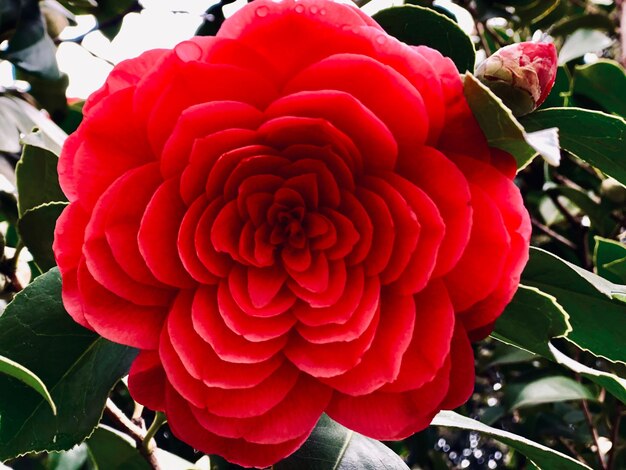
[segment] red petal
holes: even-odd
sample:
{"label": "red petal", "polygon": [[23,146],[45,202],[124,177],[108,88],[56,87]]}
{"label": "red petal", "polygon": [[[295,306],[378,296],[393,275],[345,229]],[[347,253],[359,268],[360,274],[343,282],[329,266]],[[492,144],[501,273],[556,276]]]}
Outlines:
{"label": "red petal", "polygon": [[199,422],[204,428],[219,435],[234,439],[241,438],[249,442],[264,444],[276,444],[293,439],[302,434],[312,430],[328,403],[332,394],[331,390],[314,379],[304,374],[300,374],[298,381],[283,400],[264,414],[257,417],[247,418],[225,418],[217,416],[207,411],[191,407],[192,411]]}
{"label": "red petal", "polygon": [[403,356],[408,348],[414,333],[415,317],[415,302],[412,296],[399,296],[383,292],[380,302],[380,323],[371,346],[365,353],[359,363],[342,375],[325,379],[324,382],[342,393],[353,395],[362,395],[370,393],[378,389],[385,384],[393,381],[397,378],[400,371]]}
{"label": "red petal", "polygon": [[218,454],[236,464],[248,466],[267,467],[286,457],[299,448],[311,432],[306,432],[294,439],[274,445],[253,444],[242,439],[230,439],[215,435],[200,425],[191,411],[189,403],[185,400],[170,386],[166,390],[166,411],[168,418],[168,423],[174,435],[195,448],[209,454]]}
{"label": "red petal", "polygon": [[150,201],[143,216],[138,234],[139,248],[149,268],[160,281],[175,287],[184,288],[192,287],[197,284],[185,269],[178,255],[178,229],[185,214],[186,208],[179,195],[179,182],[175,177],[161,184]]}
{"label": "red petal", "polygon": [[351,94],[334,90],[322,90],[318,91],[306,91],[283,97],[272,103],[266,111],[266,115],[271,118],[282,116],[295,116],[319,118],[324,118],[352,139],[363,157],[366,168],[376,170],[385,168],[392,169],[397,155],[397,145],[392,134],[382,121]]}
{"label": "red petal", "polygon": [[115,295],[96,282],[88,271],[84,263],[80,263],[78,270],[78,286],[83,303],[84,313],[85,318],[91,327],[99,334],[112,341],[143,349],[154,349],[158,346],[159,337],[167,312],[166,308],[140,306],[129,302]]}
{"label": "red petal", "polygon": [[444,284],[441,280],[434,280],[425,289],[415,296],[416,320],[412,338],[408,348],[402,359],[401,369],[395,381],[383,386],[380,391],[391,392],[402,392],[418,388],[431,381],[441,368],[449,354],[455,323],[455,313]]}
{"label": "red petal", "polygon": [[155,351],[149,351],[145,350],[140,352],[133,362],[129,373],[128,382],[129,391],[134,400],[146,406],[152,410],[159,411],[164,411],[165,407],[165,390],[167,382],[158,353]]}
{"label": "red petal", "polygon": [[224,322],[218,309],[217,300],[217,292],[215,287],[207,287],[197,290],[192,307],[192,319],[195,330],[203,339],[209,343],[219,357],[226,361],[242,363],[256,363],[266,361],[281,351],[287,341],[286,336],[261,342],[252,342],[240,336],[228,328]]}
{"label": "red petal", "polygon": [[255,129],[261,122],[262,113],[255,108],[245,103],[233,101],[211,101],[191,106],[183,111],[165,145],[161,157],[161,170],[165,179],[179,174],[188,163],[193,144],[197,138],[204,137],[222,130],[234,128]]}
{"label": "red petal", "polygon": [[[172,307],[168,319],[168,326],[169,339],[182,363],[192,377],[202,380],[206,386],[233,389],[254,387],[266,379],[279,368],[284,361],[283,356],[277,355],[266,361],[253,363],[227,362],[218,357],[212,347],[201,338],[195,330],[192,321],[192,309],[193,295],[182,293]],[[213,286],[199,289],[197,295],[213,296],[215,292]]]}

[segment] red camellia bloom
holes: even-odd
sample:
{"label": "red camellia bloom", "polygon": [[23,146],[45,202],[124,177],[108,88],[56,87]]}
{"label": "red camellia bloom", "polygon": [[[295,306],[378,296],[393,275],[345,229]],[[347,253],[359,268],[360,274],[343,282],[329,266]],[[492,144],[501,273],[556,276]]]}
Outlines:
{"label": "red camellia bloom", "polygon": [[516,168],[512,156],[490,149],[466,102],[459,74],[451,61],[427,47],[410,47],[392,38],[356,7],[323,0],[256,0],[225,22],[217,37],[193,38],[171,50],[154,50],[115,66],[105,85],[86,101],[82,126],[66,141],[58,166],[62,186],[71,203],[57,223],[54,251],[63,277],[63,303],[76,321],[109,339],[141,350],[130,372],[129,385],[133,398],[153,409],[165,411],[174,434],[196,448],[246,466],[266,466],[292,453],[303,443],[323,412],[353,430],[378,439],[401,439],[427,426],[437,410],[454,408],[464,402],[473,390],[474,362],[469,340],[483,337],[514,293],[528,255],[530,224],[519,193],[512,180]]}

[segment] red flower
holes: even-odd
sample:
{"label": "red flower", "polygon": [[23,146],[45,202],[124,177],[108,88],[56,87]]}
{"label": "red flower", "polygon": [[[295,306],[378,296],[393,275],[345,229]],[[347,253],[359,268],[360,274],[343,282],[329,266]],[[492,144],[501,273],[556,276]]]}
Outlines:
{"label": "red flower", "polygon": [[512,178],[516,167],[511,156],[489,148],[465,101],[459,75],[451,61],[430,48],[406,46],[385,34],[372,20],[354,7],[323,0],[256,1],[226,21],[216,38],[193,38],[170,51],[156,50],[117,65],[102,88],[87,100],[83,124],[66,142],[59,164],[61,183],[71,203],[58,222],[54,249],[63,278],[63,301],[74,319],[109,339],[142,349],[130,372],[129,386],[135,399],[156,410],[166,411],[173,433],[196,448],[244,465],[266,466],[290,454],[302,444],[323,412],[354,430],[379,439],[401,439],[427,426],[438,409],[456,407],[467,399],[473,388],[473,356],[468,338],[484,336],[515,291],[528,252],[529,222]]}

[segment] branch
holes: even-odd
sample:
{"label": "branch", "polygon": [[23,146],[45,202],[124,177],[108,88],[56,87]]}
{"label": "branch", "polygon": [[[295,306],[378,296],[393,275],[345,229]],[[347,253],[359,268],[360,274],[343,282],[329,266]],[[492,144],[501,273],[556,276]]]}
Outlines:
{"label": "branch", "polygon": [[127,433],[135,442],[137,450],[148,463],[153,470],[160,470],[160,467],[155,455],[156,445],[148,446],[143,444],[149,434],[131,421],[119,408],[111,399],[107,399],[105,410],[106,415]]}

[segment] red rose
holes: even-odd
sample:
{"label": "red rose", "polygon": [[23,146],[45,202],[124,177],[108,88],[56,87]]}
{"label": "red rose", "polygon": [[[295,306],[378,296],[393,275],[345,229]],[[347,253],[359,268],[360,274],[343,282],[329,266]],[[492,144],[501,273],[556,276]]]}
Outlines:
{"label": "red rose", "polygon": [[266,466],[290,454],[304,442],[322,413],[361,433],[379,439],[401,439],[427,426],[438,409],[456,407],[466,400],[473,389],[473,353],[468,339],[485,335],[515,291],[527,256],[530,228],[520,195],[512,180],[516,168],[511,156],[490,149],[465,100],[459,75],[452,62],[429,48],[408,46],[393,39],[357,8],[324,0],[254,1],[225,22],[217,38],[193,38],[170,51],[154,50],[118,65],[85,105],[83,124],[66,142],[59,164],[61,184],[71,202],[57,224],[54,250],[63,278],[63,301],[75,320],[109,339],[142,349],[130,372],[129,387],[135,399],[153,409],[165,411],[174,434],[196,448],[248,466]]}

